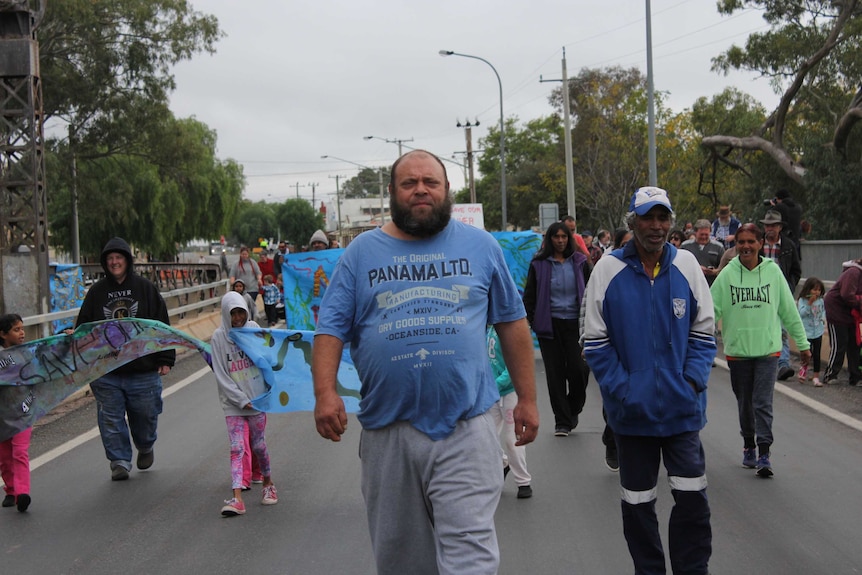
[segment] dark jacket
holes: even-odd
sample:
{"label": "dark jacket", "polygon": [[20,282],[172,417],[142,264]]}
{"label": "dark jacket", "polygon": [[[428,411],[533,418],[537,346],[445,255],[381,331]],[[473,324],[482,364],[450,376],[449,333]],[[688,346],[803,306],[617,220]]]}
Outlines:
{"label": "dark jacket", "polygon": [[792,198],[788,197],[776,203],[773,208],[781,213],[783,222],[784,231],[795,244],[799,244],[801,237],[801,231],[802,209],[800,205],[795,202]]}
{"label": "dark jacket", "polygon": [[[553,338],[553,331],[550,308],[551,299],[550,294],[552,263],[549,259],[533,259],[529,268],[523,297],[523,301],[528,320],[537,337],[548,339]],[[591,267],[583,253],[576,251],[567,261],[573,266],[578,284],[577,293],[572,294],[579,310],[585,291],[585,285],[590,275]]]}
{"label": "dark jacket", "polygon": [[824,300],[828,322],[835,324],[854,325],[856,321],[851,314],[854,309],[862,313],[862,266],[857,261],[851,260],[843,264],[843,271],[831,289],[826,293]]}
{"label": "dark jacket", "polygon": [[[780,237],[780,249],[778,258],[776,261],[789,285],[792,293],[795,293],[797,286],[802,274],[800,261],[796,244],[790,239],[786,233],[782,230]],[[764,255],[762,249],[760,255]]]}
{"label": "dark jacket", "polygon": [[[101,255],[101,264],[106,273],[106,277],[98,281],[89,288],[78,315],[76,326],[86,323],[103,320],[133,317],[156,320],[166,324],[170,323],[166,305],[158,289],[154,284],[134,272],[133,260],[130,247],[126,241],[120,238],[112,238],[105,246]],[[173,349],[148,355],[135,360],[114,371],[120,373],[134,373],[154,371],[163,365],[174,366],[176,353]],[[128,263],[126,276],[121,285],[117,283],[107,269],[106,261],[108,254],[113,252],[119,253],[125,257]]]}

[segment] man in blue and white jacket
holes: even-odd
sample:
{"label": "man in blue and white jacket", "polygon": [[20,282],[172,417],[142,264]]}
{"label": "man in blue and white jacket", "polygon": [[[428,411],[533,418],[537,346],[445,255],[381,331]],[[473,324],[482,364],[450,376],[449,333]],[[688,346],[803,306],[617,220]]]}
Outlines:
{"label": "man in blue and white jacket", "polygon": [[634,240],[597,261],[586,291],[584,347],[586,358],[599,384],[610,426],[615,433],[619,459],[624,531],[637,575],[666,573],[665,560],[655,512],[656,489],[659,465],[663,457],[675,503],[669,526],[669,551],[673,573],[706,574],[711,550],[710,510],[706,493],[705,457],[699,434],[706,422],[706,386],[715,352],[713,304],[707,283],[694,255],[665,242],[673,221],[673,210],[665,189],[644,186],[634,193],[626,219]]}

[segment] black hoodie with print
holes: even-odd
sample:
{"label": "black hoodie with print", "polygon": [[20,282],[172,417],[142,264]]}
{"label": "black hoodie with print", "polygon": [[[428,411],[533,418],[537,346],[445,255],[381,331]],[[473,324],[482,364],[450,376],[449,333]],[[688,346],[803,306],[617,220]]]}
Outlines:
{"label": "black hoodie with print", "polygon": [[[94,284],[88,290],[78,316],[76,326],[93,321],[133,317],[157,320],[166,324],[170,323],[166,305],[157,287],[148,280],[134,273],[133,259],[130,246],[121,238],[115,237],[108,241],[101,253],[101,264],[107,276]],[[138,358],[114,371],[122,373],[154,371],[163,365],[174,366],[176,353],[173,349]],[[118,284],[107,268],[107,255],[113,252],[124,256],[128,264],[126,275],[122,283]]]}

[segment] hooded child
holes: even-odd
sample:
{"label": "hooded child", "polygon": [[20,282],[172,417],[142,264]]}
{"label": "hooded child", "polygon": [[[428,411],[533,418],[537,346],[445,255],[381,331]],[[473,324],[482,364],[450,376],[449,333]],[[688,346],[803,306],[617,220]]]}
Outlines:
{"label": "hooded child", "polygon": [[254,408],[250,401],[269,389],[261,372],[237,345],[231,337],[231,329],[243,327],[260,328],[258,324],[248,319],[249,312],[245,299],[238,292],[229,292],[223,297],[221,307],[222,325],[214,331],[211,341],[212,351],[212,368],[216,378],[219,396],[225,416],[230,443],[231,476],[233,496],[227,500],[221,510],[221,516],[230,517],[245,514],[246,510],[242,497],[243,475],[244,438],[250,435],[250,447],[258,459],[263,477],[262,505],[275,505],[278,501],[277,492],[271,478],[270,461],[265,438],[266,414]]}

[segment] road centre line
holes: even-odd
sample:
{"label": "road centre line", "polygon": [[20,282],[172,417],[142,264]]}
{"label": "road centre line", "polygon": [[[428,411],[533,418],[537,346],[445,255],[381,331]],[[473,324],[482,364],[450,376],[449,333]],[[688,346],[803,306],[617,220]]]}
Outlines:
{"label": "road centre line", "polygon": [[[862,432],[862,421],[840,412],[826,405],[792,389],[783,383],[776,382],[775,390],[797,401],[819,413],[835,421],[858,431]],[[30,467],[32,471],[66,453],[83,443],[99,436],[98,425],[92,429],[74,438],[36,458],[31,460]],[[190,375],[176,384],[166,389],[163,393],[163,398],[168,397],[211,372],[211,368],[205,367]],[[715,357],[715,364],[729,371],[729,368],[726,361]]]}

